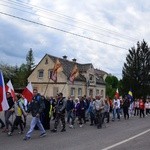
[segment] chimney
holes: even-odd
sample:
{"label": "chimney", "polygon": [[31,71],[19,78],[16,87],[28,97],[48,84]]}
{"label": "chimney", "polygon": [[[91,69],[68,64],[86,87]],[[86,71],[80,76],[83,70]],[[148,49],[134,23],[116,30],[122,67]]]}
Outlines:
{"label": "chimney", "polygon": [[65,54],[63,57],[64,60],[67,60],[67,56]]}
{"label": "chimney", "polygon": [[78,61],[74,58],[74,59],[71,60],[74,62]]}

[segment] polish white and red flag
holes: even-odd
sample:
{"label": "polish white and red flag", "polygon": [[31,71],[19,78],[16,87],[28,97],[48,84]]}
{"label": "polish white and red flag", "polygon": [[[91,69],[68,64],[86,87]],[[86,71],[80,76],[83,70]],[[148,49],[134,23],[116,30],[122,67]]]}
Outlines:
{"label": "polish white and red flag", "polygon": [[23,95],[25,99],[27,99],[28,102],[31,102],[33,97],[33,88],[31,83],[30,81],[24,90],[23,89],[22,95]]}
{"label": "polish white and red flag", "polygon": [[118,87],[116,90],[115,96],[118,100],[119,97],[119,94]]}
{"label": "polish white and red flag", "polygon": [[1,71],[0,72],[0,111],[4,111],[9,109],[9,106],[7,101],[5,87],[3,75]]}
{"label": "polish white and red flag", "polygon": [[5,87],[6,88],[6,92],[12,93],[11,94],[12,98],[13,96],[13,101],[15,97],[15,93],[11,80],[9,80]]}

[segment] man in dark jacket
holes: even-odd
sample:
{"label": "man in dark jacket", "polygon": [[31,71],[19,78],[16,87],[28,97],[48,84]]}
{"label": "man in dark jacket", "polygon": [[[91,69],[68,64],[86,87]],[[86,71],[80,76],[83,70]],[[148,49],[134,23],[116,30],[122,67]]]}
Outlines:
{"label": "man in dark jacket", "polygon": [[59,93],[58,96],[56,107],[56,116],[54,125],[54,129],[50,131],[55,132],[57,132],[57,127],[59,123],[59,120],[61,120],[63,128],[62,128],[61,132],[62,132],[66,131],[65,126],[66,126],[65,119],[65,113],[66,105],[66,101],[65,96],[64,98],[62,93]]}
{"label": "man in dark jacket", "polygon": [[126,95],[123,101],[123,106],[124,118],[126,121],[126,118],[129,119],[129,114],[128,110],[130,106],[130,102],[127,96]]}
{"label": "man in dark jacket", "polygon": [[67,123],[70,124],[70,119],[74,119],[72,117],[72,113],[74,109],[75,105],[72,97],[69,97],[66,102],[66,106],[67,116]]}
{"label": "man in dark jacket", "polygon": [[33,118],[32,119],[30,126],[30,128],[25,137],[24,140],[26,140],[30,139],[31,135],[32,131],[33,132],[35,125],[37,125],[41,133],[40,137],[42,137],[46,136],[46,132],[45,129],[44,129],[42,124],[40,120],[40,115],[43,111],[45,107],[40,95],[39,95],[37,90],[35,88],[33,91],[33,99],[28,108],[28,112],[31,112]]}

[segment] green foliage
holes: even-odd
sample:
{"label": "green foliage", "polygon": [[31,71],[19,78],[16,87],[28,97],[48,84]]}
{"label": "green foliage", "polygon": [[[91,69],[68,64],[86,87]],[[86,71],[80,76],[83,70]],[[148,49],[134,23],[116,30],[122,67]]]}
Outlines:
{"label": "green foliage", "polygon": [[118,81],[117,77],[113,76],[109,76],[111,75],[107,76],[105,80],[106,84],[106,95],[112,98],[114,98],[115,93],[117,88],[118,88]]}
{"label": "green foliage", "polygon": [[21,64],[21,66],[10,66],[6,64],[2,63],[0,65],[0,70],[2,70],[4,75],[4,79],[6,83],[10,80],[11,80],[14,87],[15,88],[24,88],[27,84],[28,81],[27,80],[28,77],[31,73],[34,66],[34,61],[33,52],[31,48],[27,54],[26,58],[26,62],[27,60],[26,64]]}
{"label": "green foliage", "polygon": [[33,52],[31,48],[30,49],[27,54],[26,59],[26,63],[27,61],[26,65],[27,69],[27,72],[26,75],[27,73],[26,78],[31,74],[31,73],[34,67],[34,61]]}
{"label": "green foliage", "polygon": [[123,86],[123,94],[128,93],[128,92],[131,88],[133,92],[133,94],[135,98],[144,97],[144,98],[150,94],[149,92],[150,90],[150,49],[145,41],[144,40],[140,43],[141,42],[137,42],[137,48],[133,47],[130,50],[129,48],[129,53],[126,58],[126,63],[124,63],[123,72],[122,70],[123,76],[122,82]]}
{"label": "green foliage", "polygon": [[5,64],[1,62],[0,66],[0,70],[2,70],[5,82],[8,82],[8,80],[13,78],[15,75],[16,71],[16,67],[11,66],[7,64]]}
{"label": "green foliage", "polygon": [[26,75],[27,77],[26,73],[27,75],[27,65],[26,64],[22,64],[16,71],[16,73],[12,81],[13,81],[14,84],[14,88],[22,88],[26,86],[27,84],[27,80]]}

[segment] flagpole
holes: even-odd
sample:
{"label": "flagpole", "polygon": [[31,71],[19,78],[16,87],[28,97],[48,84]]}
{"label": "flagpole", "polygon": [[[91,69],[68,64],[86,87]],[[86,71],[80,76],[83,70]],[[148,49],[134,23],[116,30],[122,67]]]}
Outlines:
{"label": "flagpole", "polygon": [[63,92],[65,88],[68,81],[67,80],[66,85],[65,83],[62,89],[61,92]]}
{"label": "flagpole", "polygon": [[46,88],[44,94],[45,97],[46,91],[47,91],[50,80],[50,77],[47,83]]}

